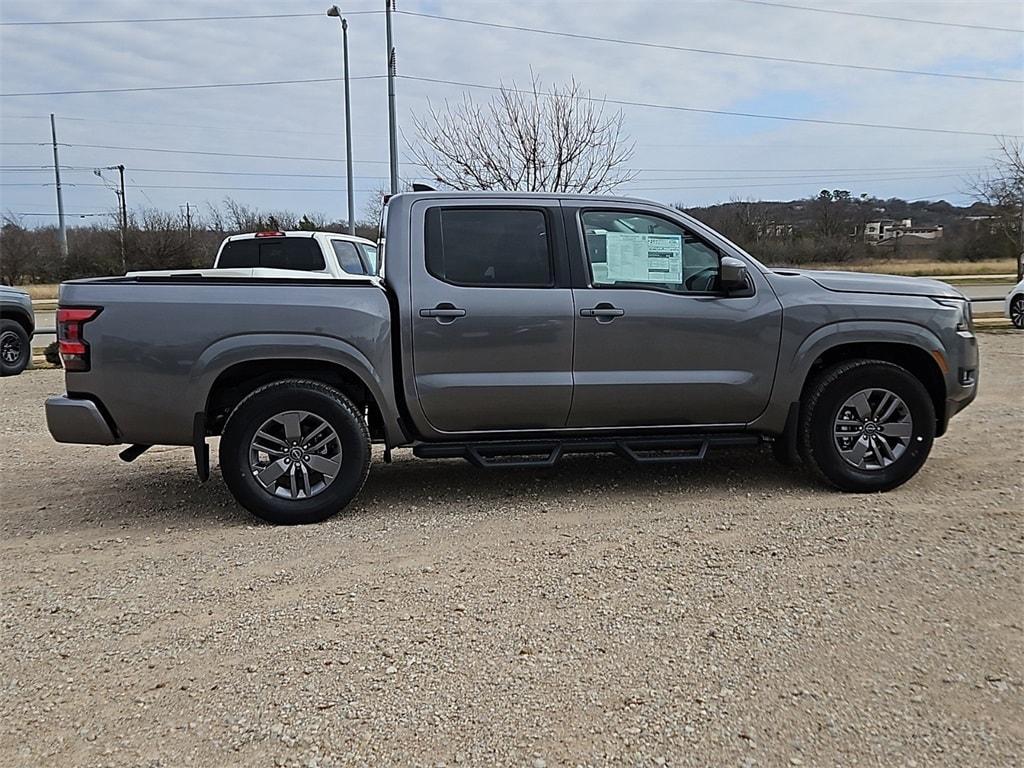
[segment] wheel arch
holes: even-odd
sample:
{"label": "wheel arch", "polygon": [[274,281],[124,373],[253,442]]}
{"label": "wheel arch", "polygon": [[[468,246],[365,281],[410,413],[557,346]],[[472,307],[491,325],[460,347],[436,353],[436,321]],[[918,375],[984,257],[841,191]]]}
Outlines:
{"label": "wheel arch", "polygon": [[232,364],[220,372],[212,383],[205,403],[206,429],[208,434],[219,434],[230,412],[248,395],[257,389],[272,382],[290,379],[307,379],[330,385],[343,393],[360,409],[366,408],[372,438],[383,440],[387,437],[383,410],[377,396],[363,378],[351,368],[332,361],[280,357],[245,360]]}
{"label": "wheel arch", "polygon": [[15,321],[24,329],[31,339],[34,332],[34,320],[28,312],[17,306],[4,305],[0,307],[0,319],[6,319]]}
{"label": "wheel arch", "polygon": [[935,409],[936,421],[936,436],[941,436],[945,429],[946,387],[943,372],[935,355],[914,344],[902,342],[876,341],[855,341],[841,343],[824,349],[811,363],[804,378],[800,393],[799,401],[804,402],[806,393],[811,383],[819,373],[840,363],[858,359],[879,360],[891,363],[908,371],[920,381],[928,393]]}
{"label": "wheel arch", "polygon": [[192,413],[202,414],[207,422],[206,433],[217,434],[223,425],[223,408],[235,403],[258,386],[280,379],[302,377],[323,382],[338,387],[357,403],[366,405],[374,416],[374,437],[384,439],[390,447],[408,441],[398,416],[394,387],[390,344],[377,339],[370,340],[367,355],[356,345],[339,338],[320,334],[242,334],[221,339],[208,347],[195,361],[190,372],[188,397]]}

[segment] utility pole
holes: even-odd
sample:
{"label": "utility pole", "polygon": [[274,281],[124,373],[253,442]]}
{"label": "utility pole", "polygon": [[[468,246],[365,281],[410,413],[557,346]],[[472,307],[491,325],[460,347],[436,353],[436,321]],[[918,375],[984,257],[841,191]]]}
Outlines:
{"label": "utility pole", "polygon": [[350,93],[347,19],[342,18],[344,76],[345,115],[346,133],[346,158],[348,205],[348,227],[350,235],[355,235],[354,205],[353,166]]}
{"label": "utility pole", "polygon": [[115,167],[119,170],[120,190],[119,196],[120,200],[120,217],[121,221],[120,234],[120,245],[122,266],[127,273],[125,245],[127,222],[124,175],[125,166],[122,163]]}
{"label": "utility pole", "polygon": [[1020,249],[1018,253],[1017,266],[1017,276],[1018,282],[1024,279],[1024,193],[1022,193],[1021,204],[1021,216],[1019,238]]}
{"label": "utility pole", "polygon": [[52,112],[50,115],[52,142],[58,215],[59,246],[61,257],[65,260],[68,256],[68,247],[64,208],[63,205],[59,158],[55,126],[55,117]]}
{"label": "utility pole", "polygon": [[192,219],[191,215],[190,202],[186,200],[186,203],[184,207],[185,219],[188,237],[191,241],[192,235]]}
{"label": "utility pole", "polygon": [[355,235],[352,142],[349,65],[348,48],[348,20],[342,16],[338,6],[334,5],[326,11],[328,16],[338,18],[341,25],[343,45],[343,65],[346,149],[348,224],[349,234]]}
{"label": "utility pole", "polygon": [[390,188],[391,194],[398,194],[398,158],[394,78],[396,74],[396,57],[392,39],[392,12],[395,0],[385,0],[386,12],[386,33],[388,53],[388,82],[389,116],[390,168]]}

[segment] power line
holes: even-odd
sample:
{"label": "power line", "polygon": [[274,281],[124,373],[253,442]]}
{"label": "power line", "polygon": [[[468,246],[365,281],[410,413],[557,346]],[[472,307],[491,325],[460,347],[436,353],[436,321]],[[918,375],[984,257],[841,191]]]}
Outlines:
{"label": "power line", "polygon": [[884,15],[813,7],[760,0],[734,0],[747,4],[815,12],[892,21],[979,30],[1018,33],[1024,33],[1024,29],[939,21],[926,19],[888,16]]}
{"label": "power line", "polygon": [[516,31],[574,39],[587,40],[658,49],[772,62],[912,75],[921,76],[1012,83],[1022,83],[1024,80],[1008,78],[872,66],[753,54],[681,46],[643,41],[631,40],[555,30],[453,17],[434,14],[401,10],[395,12],[405,15],[470,25]]}
{"label": "power line", "polygon": [[[317,78],[288,80],[276,80],[228,83],[190,84],[182,85],[136,87],[96,89],[83,89],[56,91],[0,93],[0,97],[29,97],[67,95],[100,94],[146,92],[245,87],[257,87],[277,85],[308,84],[335,82],[339,82],[344,78],[338,77]],[[370,80],[383,78],[387,75],[349,77],[352,80]]]}
{"label": "power line", "polygon": [[[107,213],[65,213],[64,216],[84,218],[87,217],[114,216],[114,212],[109,212]],[[42,216],[55,217],[60,214],[49,212],[13,212],[8,215],[19,216]]]}
{"label": "power line", "polygon": [[[121,125],[147,126],[229,131],[234,132],[241,131],[296,135],[311,135],[337,137],[337,132],[321,131],[310,131],[294,129],[274,128],[262,128],[234,125],[209,125],[170,123],[150,121],[131,121],[69,116],[63,114],[59,116],[62,121],[86,122]],[[0,119],[49,119],[49,115],[18,115],[0,114]],[[370,137],[378,137],[378,133],[353,133],[353,136]]]}
{"label": "power line", "polygon": [[807,186],[823,184],[855,183],[859,184],[892,182],[898,181],[955,178],[956,174],[951,175],[921,175],[898,177],[879,178],[867,177],[828,177],[816,181],[810,179],[803,181],[779,181],[768,183],[746,184],[729,184],[686,186],[656,187],[631,187],[632,191],[663,191],[755,188],[797,186]]}
{"label": "power line", "polygon": [[[130,169],[136,173],[164,173],[194,175],[240,176],[260,176],[306,178],[318,178],[340,180],[348,178],[344,175],[332,174],[313,174],[248,171],[224,171],[157,168],[143,168],[134,166]],[[0,171],[12,172],[16,173],[31,172],[39,173],[52,171],[52,166],[0,166]],[[93,173],[94,166],[63,166],[59,167],[63,171]],[[352,178],[362,179],[385,180],[386,176],[356,175]]]}
{"label": "power line", "polygon": [[[124,19],[51,20],[43,21],[28,20],[22,21],[0,21],[0,26],[48,26],[138,23],[190,22],[203,21],[277,19],[319,17],[323,13],[290,13],[282,14],[230,15],[195,17],[132,18]],[[377,14],[384,12],[375,10],[364,10],[362,11],[346,11],[346,16],[353,15]]]}
{"label": "power line", "polygon": [[[825,125],[894,130],[955,135],[995,137],[1000,133],[898,125],[821,119],[701,108],[672,105],[579,95],[574,95],[572,99],[604,103],[703,114],[707,114]],[[455,85],[460,87],[520,93],[532,95],[533,91],[510,87],[489,85],[407,75],[397,75],[401,79],[440,84]],[[552,93],[537,91],[540,96],[553,97]],[[1013,138],[1024,138],[1017,134],[1001,134]]]}
{"label": "power line", "polygon": [[[344,159],[339,158],[304,156],[291,156],[266,154],[234,153],[225,152],[126,146],[71,143],[63,143],[59,145],[71,148],[84,148],[176,154],[229,157],[256,159],[277,159],[298,161],[305,160],[320,162],[345,163]],[[380,164],[387,165],[390,161],[376,160],[357,160],[354,164]],[[418,165],[414,163],[406,163],[410,165]],[[28,142],[24,144],[32,144]]]}
{"label": "power line", "polygon": [[[763,178],[763,174],[771,174],[778,178],[780,173],[788,176],[837,172],[858,172],[902,173],[910,171],[980,171],[978,166],[927,165],[923,166],[888,166],[815,168],[811,167],[795,168],[713,168],[699,167],[677,168],[627,168],[623,169],[643,173],[741,173],[762,175],[748,175],[732,178]],[[231,171],[133,167],[133,172],[163,173],[195,175],[248,176],[343,179],[347,177],[336,174],[326,174],[261,171]],[[0,171],[24,173],[40,173],[52,170],[52,166],[39,165],[33,166],[0,166]],[[93,172],[94,166],[60,165],[61,171],[80,172]],[[689,180],[693,177],[657,177],[644,180],[653,181]],[[353,178],[368,179],[386,179],[384,176],[358,175]]]}
{"label": "power line", "polygon": [[[287,192],[323,192],[327,193],[346,192],[347,188],[293,188],[271,187],[246,187],[191,185],[140,184],[135,183],[132,188],[139,189],[209,190],[230,191],[264,191]],[[52,187],[55,183],[16,183],[0,182],[0,187]],[[63,186],[82,187],[92,187],[109,188],[101,183],[70,183],[64,182]],[[354,191],[367,192],[374,192],[376,188],[355,188]]]}
{"label": "power line", "polygon": [[[763,181],[812,180],[826,178],[833,171],[823,170],[815,173],[790,173],[774,175],[749,175],[727,176],[729,175],[639,178],[633,179],[642,183],[687,182],[702,181]],[[981,170],[976,167],[958,169],[936,168],[907,169],[913,171],[934,173],[941,170],[951,170],[960,172],[947,174],[936,178],[943,178],[961,175],[962,173]],[[52,182],[5,182],[0,182],[0,187],[42,187],[53,186]],[[297,177],[302,178],[324,178],[340,180],[346,177],[334,176],[291,174],[237,174],[242,175]],[[897,179],[906,178],[907,170],[901,172],[893,171],[885,171],[880,179],[893,178]],[[142,187],[167,188],[178,188],[179,185],[140,184],[132,178],[132,183]],[[103,186],[98,184],[79,182],[64,182],[64,186]],[[871,173],[871,169],[846,169],[845,173]],[[215,188],[221,187],[181,186],[190,189]],[[204,173],[200,171],[195,172],[183,171],[168,171],[168,173]],[[386,177],[358,177],[363,178],[383,179]],[[237,175],[227,171],[224,175]],[[141,172],[147,169],[133,169]]]}

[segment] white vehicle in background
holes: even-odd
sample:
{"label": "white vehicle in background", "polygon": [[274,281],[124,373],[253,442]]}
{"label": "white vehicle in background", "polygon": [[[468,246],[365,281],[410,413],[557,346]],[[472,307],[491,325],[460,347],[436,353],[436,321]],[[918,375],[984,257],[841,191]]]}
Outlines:
{"label": "white vehicle in background", "polygon": [[377,245],[371,241],[357,236],[327,232],[293,231],[263,231],[231,236],[224,239],[219,249],[212,268],[177,270],[159,270],[127,273],[131,277],[164,277],[190,275],[199,275],[209,277],[274,278],[300,277],[304,278],[345,279],[376,277],[378,270]]}
{"label": "white vehicle in background", "polygon": [[1014,326],[1018,329],[1024,329],[1024,280],[1021,280],[1008,294],[1004,302],[1004,313],[1011,321]]}

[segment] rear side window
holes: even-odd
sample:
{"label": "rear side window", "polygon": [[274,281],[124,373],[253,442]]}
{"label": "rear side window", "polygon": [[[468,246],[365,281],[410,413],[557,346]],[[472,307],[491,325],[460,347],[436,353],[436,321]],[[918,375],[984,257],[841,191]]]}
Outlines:
{"label": "rear side window", "polygon": [[219,268],[251,268],[259,265],[258,245],[256,239],[245,239],[243,240],[229,241],[223,247],[217,263]]}
{"label": "rear side window", "polygon": [[363,255],[368,264],[369,268],[371,274],[377,274],[378,270],[377,247],[372,245],[360,244]]}
{"label": "rear side window", "polygon": [[553,273],[546,215],[543,210],[492,208],[481,209],[432,207],[426,213],[426,267],[431,274],[439,279],[456,285],[478,287],[549,287],[553,285]]}
{"label": "rear side window", "polygon": [[366,269],[361,259],[355,244],[349,241],[337,240],[332,240],[332,246],[339,264],[342,270],[349,274],[358,275],[362,275],[367,273]]}
{"label": "rear side window", "polygon": [[253,238],[228,242],[223,249],[217,265],[221,268],[248,268],[257,267],[309,271],[317,271],[325,269],[325,263],[318,243],[311,237],[296,237],[292,238],[273,238],[261,239]]}

